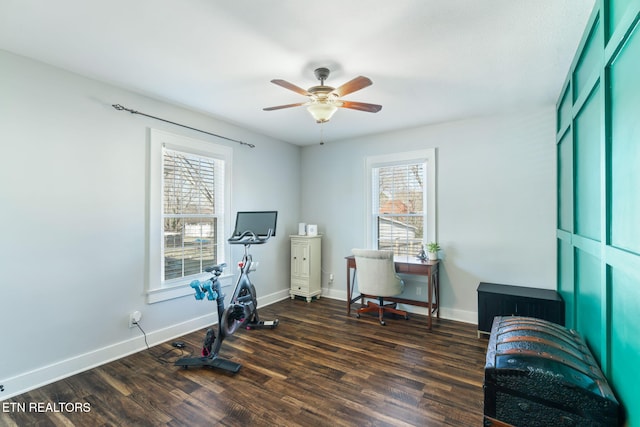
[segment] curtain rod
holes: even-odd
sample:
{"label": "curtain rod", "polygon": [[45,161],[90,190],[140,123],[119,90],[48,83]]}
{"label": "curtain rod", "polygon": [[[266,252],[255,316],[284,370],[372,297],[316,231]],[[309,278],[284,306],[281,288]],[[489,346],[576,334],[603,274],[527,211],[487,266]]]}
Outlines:
{"label": "curtain rod", "polygon": [[164,119],[154,116],[143,113],[132,109],[127,108],[119,104],[112,104],[112,107],[119,111],[127,111],[132,114],[136,114],[145,116],[151,118],[182,127],[193,130],[213,136],[231,141],[243,145],[245,145],[251,148],[255,148],[255,145],[223,136],[216,134],[185,125]]}

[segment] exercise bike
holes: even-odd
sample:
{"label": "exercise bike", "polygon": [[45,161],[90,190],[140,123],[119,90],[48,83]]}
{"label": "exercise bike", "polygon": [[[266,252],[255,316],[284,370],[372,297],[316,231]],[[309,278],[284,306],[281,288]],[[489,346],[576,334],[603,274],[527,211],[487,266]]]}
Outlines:
{"label": "exercise bike", "polygon": [[[217,328],[207,329],[200,357],[182,358],[176,361],[174,365],[186,368],[193,367],[208,367],[217,368],[237,374],[242,365],[220,357],[219,352],[224,338],[233,335],[239,328],[244,327],[249,330],[266,328],[271,329],[275,328],[279,323],[278,319],[267,321],[260,320],[257,308],[257,300],[255,286],[250,282],[249,273],[255,269],[249,249],[251,245],[266,243],[273,234],[275,227],[275,218],[273,228],[268,229],[265,236],[261,237],[251,230],[247,230],[228,239],[229,243],[235,245],[240,244],[244,245],[244,255],[238,265],[240,271],[229,306],[225,308],[224,297],[219,280],[220,276],[227,265],[223,263],[206,268],[205,271],[212,273],[212,278],[203,282],[196,280],[192,281],[190,285],[194,290],[196,300],[202,300],[206,297],[210,301],[216,300],[217,304],[218,318]],[[238,218],[236,222],[236,229],[241,222],[240,213],[238,213]]]}

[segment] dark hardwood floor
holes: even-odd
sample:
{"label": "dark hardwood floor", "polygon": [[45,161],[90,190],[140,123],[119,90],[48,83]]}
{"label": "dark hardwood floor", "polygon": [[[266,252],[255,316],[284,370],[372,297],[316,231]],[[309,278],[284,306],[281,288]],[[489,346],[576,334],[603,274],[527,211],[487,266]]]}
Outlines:
{"label": "dark hardwood floor", "polygon": [[236,375],[213,369],[185,369],[172,365],[177,358],[190,352],[199,355],[205,330],[181,338],[188,346],[182,351],[166,343],[18,396],[2,403],[29,404],[33,402],[52,405],[68,402],[82,406],[75,411],[50,412],[0,411],[0,426],[280,426],[482,426],[483,372],[487,341],[477,338],[475,325],[445,320],[434,320],[433,331],[427,331],[425,316],[412,315],[409,320],[391,318],[382,327],[374,316],[346,317],[346,302],[322,298],[310,303],[300,300],[286,300],[258,309],[262,320],[280,318],[280,325],[272,330],[241,330],[224,341],[220,355],[243,365]]}

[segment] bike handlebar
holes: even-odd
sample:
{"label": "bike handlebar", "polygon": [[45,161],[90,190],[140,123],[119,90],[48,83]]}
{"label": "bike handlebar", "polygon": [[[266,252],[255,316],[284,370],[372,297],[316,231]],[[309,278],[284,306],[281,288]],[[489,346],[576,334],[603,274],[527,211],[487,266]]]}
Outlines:
{"label": "bike handlebar", "polygon": [[262,244],[267,242],[272,235],[273,231],[269,227],[268,232],[266,237],[260,237],[250,230],[247,230],[237,236],[233,236],[228,239],[229,244],[242,244],[246,245],[257,244]]}

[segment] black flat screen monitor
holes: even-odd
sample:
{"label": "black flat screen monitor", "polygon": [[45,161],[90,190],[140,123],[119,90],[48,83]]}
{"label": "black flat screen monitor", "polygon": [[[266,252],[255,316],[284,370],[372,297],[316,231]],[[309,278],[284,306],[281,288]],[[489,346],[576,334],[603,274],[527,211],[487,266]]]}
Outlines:
{"label": "black flat screen monitor", "polygon": [[277,211],[242,211],[237,213],[233,237],[239,236],[246,231],[251,231],[259,237],[263,238],[268,235],[268,229],[272,230],[271,236],[275,236],[276,232],[277,216]]}

